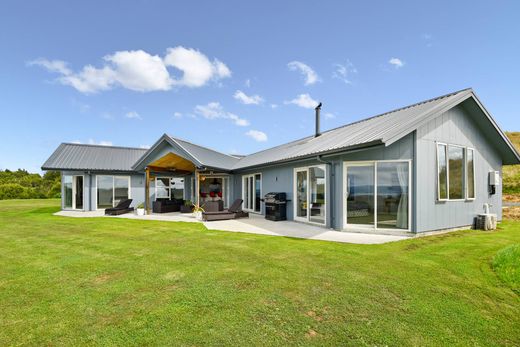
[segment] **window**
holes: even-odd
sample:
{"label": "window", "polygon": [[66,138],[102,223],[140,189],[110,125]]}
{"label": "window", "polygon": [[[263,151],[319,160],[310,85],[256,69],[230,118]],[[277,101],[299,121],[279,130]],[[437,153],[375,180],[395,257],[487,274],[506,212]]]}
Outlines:
{"label": "window", "polygon": [[257,173],[258,174],[246,175],[242,177],[242,184],[243,189],[242,194],[244,210],[260,213],[261,211],[261,174]]}
{"label": "window", "polygon": [[64,208],[69,209],[83,209],[83,176],[79,175],[69,176],[71,175],[63,175],[64,197],[63,199],[64,203]]}
{"label": "window", "polygon": [[475,150],[468,148],[466,152],[466,171],[467,193],[467,199],[475,199],[475,179],[474,156],[474,151]]}
{"label": "window", "polygon": [[326,224],[326,173],[325,166],[321,165],[295,169],[294,176],[294,195],[296,199],[294,207],[295,220],[320,224]]}
{"label": "window", "polygon": [[169,177],[157,177],[155,184],[155,199],[176,199],[180,200],[184,199],[184,178],[174,177],[173,178]]}
{"label": "window", "polygon": [[343,183],[344,195],[344,227],[348,227],[386,230],[395,229],[410,230],[411,211],[410,176],[411,161],[402,161],[385,160],[381,161],[359,162],[345,162]]}
{"label": "window", "polygon": [[474,160],[475,154],[473,149],[460,146],[443,144],[439,143],[437,146],[437,185],[438,193],[437,197],[439,201],[452,200],[475,199],[475,175]]}
{"label": "window", "polygon": [[437,148],[438,166],[438,200],[448,200],[447,166],[447,155],[446,157],[447,146],[443,144],[438,144]]}
{"label": "window", "polygon": [[97,208],[99,209],[115,207],[121,200],[130,199],[130,176],[118,176],[98,175],[97,178]]}
{"label": "window", "polygon": [[448,148],[448,163],[449,173],[448,177],[449,187],[449,200],[465,199],[464,188],[464,148],[450,145]]}

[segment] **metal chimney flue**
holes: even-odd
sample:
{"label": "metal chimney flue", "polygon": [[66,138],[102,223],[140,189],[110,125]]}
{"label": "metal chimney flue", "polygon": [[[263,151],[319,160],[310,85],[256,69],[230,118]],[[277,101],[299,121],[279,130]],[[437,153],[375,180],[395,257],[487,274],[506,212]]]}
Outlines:
{"label": "metal chimney flue", "polygon": [[321,101],[315,109],[315,137],[317,137],[321,135],[320,128],[320,113],[322,105]]}

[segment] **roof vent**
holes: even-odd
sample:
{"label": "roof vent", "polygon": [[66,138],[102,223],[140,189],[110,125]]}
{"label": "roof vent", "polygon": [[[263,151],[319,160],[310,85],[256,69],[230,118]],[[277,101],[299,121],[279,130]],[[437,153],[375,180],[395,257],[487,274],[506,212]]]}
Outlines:
{"label": "roof vent", "polygon": [[321,135],[320,128],[320,112],[322,105],[321,101],[316,107],[315,110],[315,118],[316,116],[315,123],[315,137],[317,137]]}

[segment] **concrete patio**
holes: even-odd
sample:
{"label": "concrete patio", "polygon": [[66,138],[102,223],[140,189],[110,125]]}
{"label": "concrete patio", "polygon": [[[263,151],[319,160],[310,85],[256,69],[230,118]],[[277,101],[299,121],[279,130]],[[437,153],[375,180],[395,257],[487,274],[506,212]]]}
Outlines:
{"label": "concrete patio", "polygon": [[171,222],[182,222],[203,223],[206,228],[210,230],[217,230],[267,235],[299,238],[306,239],[348,243],[361,244],[380,244],[408,239],[412,236],[376,234],[374,233],[352,232],[341,232],[312,225],[288,221],[283,221],[275,222],[267,220],[262,215],[250,214],[249,218],[230,220],[206,222],[199,221],[192,214],[182,214],[177,212],[139,216],[134,213],[130,213],[118,216],[104,216],[104,211],[75,212],[77,211],[61,211],[54,214],[60,216],[90,218],[88,217],[119,218],[145,220],[151,220]]}

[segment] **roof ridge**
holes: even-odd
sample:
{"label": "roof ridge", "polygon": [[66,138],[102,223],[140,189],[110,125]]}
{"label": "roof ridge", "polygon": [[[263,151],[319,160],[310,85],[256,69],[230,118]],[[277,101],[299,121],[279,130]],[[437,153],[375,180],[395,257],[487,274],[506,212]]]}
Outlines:
{"label": "roof ridge", "polygon": [[77,146],[92,147],[109,148],[128,149],[142,150],[146,151],[149,149],[145,148],[136,147],[116,146],[110,145],[90,144],[76,143],[70,142],[62,142],[61,145],[72,145]]}
{"label": "roof ridge", "polygon": [[172,136],[169,134],[167,134],[168,136],[174,140],[179,140],[183,142],[185,142],[194,146],[196,146],[207,150],[221,154],[226,156],[229,157],[237,159],[237,158],[229,154],[224,153],[220,151],[207,147],[197,144],[193,143],[193,142],[176,137]]}

